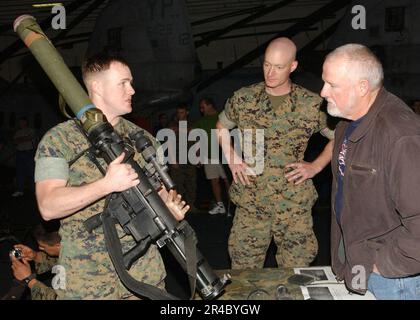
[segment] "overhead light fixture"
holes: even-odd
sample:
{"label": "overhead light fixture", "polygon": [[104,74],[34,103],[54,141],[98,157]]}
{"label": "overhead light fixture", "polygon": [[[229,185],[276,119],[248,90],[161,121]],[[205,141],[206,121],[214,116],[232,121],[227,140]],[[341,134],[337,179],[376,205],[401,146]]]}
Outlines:
{"label": "overhead light fixture", "polygon": [[63,3],[46,3],[42,4],[32,4],[32,7],[37,8],[51,7],[58,6],[63,6]]}

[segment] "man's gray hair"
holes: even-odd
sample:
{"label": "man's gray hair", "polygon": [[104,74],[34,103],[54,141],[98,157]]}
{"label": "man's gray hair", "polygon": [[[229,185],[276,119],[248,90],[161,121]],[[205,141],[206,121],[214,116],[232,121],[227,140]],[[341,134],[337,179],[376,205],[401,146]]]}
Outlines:
{"label": "man's gray hair", "polygon": [[367,80],[372,88],[373,89],[377,89],[382,86],[384,77],[382,64],[374,53],[367,47],[363,45],[351,43],[339,47],[327,55],[326,60],[335,57],[343,57],[347,62],[347,68],[349,72],[352,72],[358,80]]}

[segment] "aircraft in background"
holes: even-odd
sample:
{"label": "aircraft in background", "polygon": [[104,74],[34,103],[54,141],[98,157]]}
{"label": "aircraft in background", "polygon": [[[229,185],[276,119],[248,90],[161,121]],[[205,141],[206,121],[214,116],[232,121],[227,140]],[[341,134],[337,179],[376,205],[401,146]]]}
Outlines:
{"label": "aircraft in background", "polygon": [[328,43],[328,49],[331,50],[346,43],[361,43],[367,45],[377,54],[383,65],[385,76],[385,85],[388,90],[403,99],[410,104],[416,100],[420,100],[419,86],[420,80],[420,60],[418,59],[420,50],[420,34],[417,32],[420,27],[420,21],[418,17],[420,14],[420,1],[402,0],[397,2],[392,0],[359,0],[352,2],[351,8],[356,5],[363,6],[366,12],[366,28],[355,30],[352,25],[352,19],[356,16],[348,9],[338,28]]}
{"label": "aircraft in background", "polygon": [[182,101],[191,100],[190,86],[199,79],[201,68],[196,53],[185,1],[181,0],[166,1],[162,0],[150,1],[121,0],[117,1],[110,1],[97,18],[94,30],[90,38],[87,56],[104,50],[124,57],[129,64],[133,75],[136,94],[133,103],[133,112],[140,108],[142,113],[153,108],[164,109]]}
{"label": "aircraft in background", "polygon": [[[308,15],[299,19],[286,19],[287,27],[282,27],[279,21],[267,21],[254,23],[255,19],[283,8],[287,3],[293,5],[294,1],[282,1],[272,5],[264,5],[248,11],[240,10],[190,23],[185,0],[114,0],[108,2],[96,20],[96,25],[93,31],[77,42],[89,40],[88,54],[104,50],[124,56],[128,61],[133,73],[136,92],[133,102],[133,112],[135,116],[151,117],[172,108],[180,101],[186,102],[204,95],[216,96],[216,102],[219,106],[239,87],[262,80],[260,68],[244,69],[250,62],[261,57],[269,40],[236,59],[233,63],[217,70],[202,72],[195,48],[228,37],[242,37],[250,34],[236,34],[240,29],[270,24],[274,27],[270,39],[282,35],[297,39],[305,31],[319,27],[319,22],[334,19],[319,34],[299,46],[298,58],[300,67],[295,74],[297,82],[316,92],[322,87],[321,68],[324,57],[331,50],[344,43],[355,42],[366,44],[376,52],[383,63],[385,71],[385,87],[409,103],[419,99],[418,86],[420,79],[420,62],[417,58],[420,50],[420,35],[416,33],[420,20],[416,18],[420,13],[420,1],[402,0],[397,4],[392,0],[332,0]],[[59,114],[56,91],[35,62],[24,74],[31,80],[27,90],[18,83],[10,90],[10,84],[0,82],[1,99],[0,110],[0,130],[8,135],[13,131],[16,120],[20,115],[29,115],[31,124],[40,128],[41,133],[63,119]],[[366,13],[366,29],[354,29],[352,23],[355,15],[352,11],[355,5],[364,6]],[[194,41],[191,25],[195,25],[213,22],[219,29],[206,32],[199,41]],[[80,81],[80,67],[72,69]],[[326,50],[319,50],[321,43]],[[28,54],[28,62],[33,58]],[[232,30],[238,31],[232,36]]]}

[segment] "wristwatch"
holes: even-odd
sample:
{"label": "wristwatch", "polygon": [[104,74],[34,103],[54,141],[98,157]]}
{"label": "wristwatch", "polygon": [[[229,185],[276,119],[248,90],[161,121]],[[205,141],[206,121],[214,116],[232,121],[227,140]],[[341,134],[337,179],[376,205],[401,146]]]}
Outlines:
{"label": "wristwatch", "polygon": [[34,279],[36,279],[36,274],[33,273],[31,274],[27,277],[22,280],[26,286],[28,286],[30,281]]}

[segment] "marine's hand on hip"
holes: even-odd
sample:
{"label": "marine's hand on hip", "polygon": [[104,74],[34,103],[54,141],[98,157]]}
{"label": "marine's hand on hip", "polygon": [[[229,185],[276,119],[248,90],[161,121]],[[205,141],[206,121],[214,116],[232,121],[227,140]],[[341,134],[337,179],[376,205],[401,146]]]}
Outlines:
{"label": "marine's hand on hip", "polygon": [[241,182],[244,185],[249,185],[253,182],[254,178],[256,175],[253,169],[248,166],[247,164],[242,161],[243,162],[237,163],[229,164],[230,169],[235,183]]}
{"label": "marine's hand on hip", "polygon": [[288,182],[292,182],[296,185],[297,185],[313,177],[317,174],[319,170],[312,163],[304,161],[303,161],[296,163],[292,163],[285,166],[286,172],[285,176],[288,181]]}

